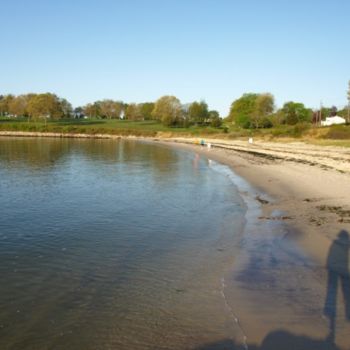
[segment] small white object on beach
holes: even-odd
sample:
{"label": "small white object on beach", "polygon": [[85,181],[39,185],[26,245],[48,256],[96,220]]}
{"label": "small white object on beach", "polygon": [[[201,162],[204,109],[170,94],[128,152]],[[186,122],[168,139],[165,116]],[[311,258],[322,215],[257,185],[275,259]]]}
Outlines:
{"label": "small white object on beach", "polygon": [[249,145],[250,144],[253,144],[253,138],[250,137],[248,140]]}
{"label": "small white object on beach", "polygon": [[211,148],[211,143],[207,143],[207,147],[209,151]]}

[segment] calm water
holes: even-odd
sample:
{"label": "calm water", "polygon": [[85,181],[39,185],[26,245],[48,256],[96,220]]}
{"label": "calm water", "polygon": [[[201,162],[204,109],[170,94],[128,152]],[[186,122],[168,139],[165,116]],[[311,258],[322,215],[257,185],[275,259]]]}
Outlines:
{"label": "calm water", "polygon": [[245,207],[235,187],[223,167],[195,154],[159,145],[131,141],[0,138],[0,271],[2,280],[0,286],[0,349],[194,349],[207,343],[240,335],[223,297],[221,278],[234,259],[235,245],[241,237]]}

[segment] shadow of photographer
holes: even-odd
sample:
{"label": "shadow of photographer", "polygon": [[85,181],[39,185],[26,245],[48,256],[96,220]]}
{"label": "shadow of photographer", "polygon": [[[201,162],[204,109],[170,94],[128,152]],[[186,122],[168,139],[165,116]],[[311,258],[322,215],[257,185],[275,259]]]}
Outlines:
{"label": "shadow of photographer", "polygon": [[343,229],[338,235],[337,239],[334,240],[329,250],[327,262],[328,276],[327,289],[327,293],[324,308],[324,313],[329,319],[329,330],[328,341],[333,342],[335,341],[336,322],[338,305],[337,306],[339,285],[342,292],[345,311],[345,316],[347,320],[350,320],[350,284],[349,261],[349,233]]}
{"label": "shadow of photographer", "polygon": [[[326,267],[328,272],[327,287],[326,297],[324,307],[324,314],[329,320],[329,331],[328,336],[324,339],[316,339],[306,336],[293,334],[288,331],[283,329],[270,332],[264,339],[260,345],[252,344],[248,344],[248,350],[309,350],[313,349],[322,350],[339,350],[340,348],[335,344],[337,311],[344,309],[345,318],[350,322],[350,281],[349,260],[350,240],[349,233],[345,230],[341,230],[338,234],[337,238],[332,242],[328,254]],[[206,344],[195,349],[198,350],[217,350],[221,349],[242,350],[246,347],[230,339],[224,339],[218,342]]]}
{"label": "shadow of photographer", "polygon": [[316,339],[301,335],[296,335],[281,329],[269,333],[263,340],[261,345],[249,344],[246,346],[237,343],[229,338],[218,342],[206,344],[196,348],[193,350],[246,350],[247,348],[250,350],[317,350],[341,350],[335,344],[326,340]]}

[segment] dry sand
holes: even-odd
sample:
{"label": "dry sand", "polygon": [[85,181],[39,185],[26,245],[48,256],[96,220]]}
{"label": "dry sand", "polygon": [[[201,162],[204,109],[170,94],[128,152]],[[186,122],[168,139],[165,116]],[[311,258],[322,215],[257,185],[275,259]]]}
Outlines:
{"label": "dry sand", "polygon": [[[301,143],[275,143],[257,142],[252,145],[245,141],[231,141],[205,140],[213,145],[211,149],[192,144],[199,140],[177,139],[174,143],[179,147],[190,150],[216,161],[229,165],[235,173],[247,180],[251,186],[248,202],[248,219],[240,253],[232,270],[228,271],[225,281],[225,292],[226,298],[246,338],[225,340],[221,343],[208,345],[202,349],[221,348],[237,348],[245,344],[251,349],[350,349],[350,314],[349,241],[345,238],[336,240],[341,231],[350,232],[350,149],[335,147],[313,146]],[[173,139],[167,141],[174,145]]]}

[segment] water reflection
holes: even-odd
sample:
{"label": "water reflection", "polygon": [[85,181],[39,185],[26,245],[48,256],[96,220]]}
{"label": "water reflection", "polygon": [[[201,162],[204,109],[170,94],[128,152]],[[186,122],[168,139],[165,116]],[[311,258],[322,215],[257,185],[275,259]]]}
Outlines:
{"label": "water reflection", "polygon": [[155,175],[162,175],[176,172],[178,169],[179,154],[171,148],[160,145],[155,146],[154,144],[146,142],[141,143],[138,141],[129,141],[120,140],[118,147],[119,148],[118,155],[118,161],[141,166],[146,166],[150,172],[154,172]]}
{"label": "water reflection", "polygon": [[161,180],[161,176],[167,173],[171,172],[175,175],[178,170],[178,163],[179,157],[177,152],[166,147],[159,146],[149,143],[141,143],[137,141],[93,139],[79,139],[37,138],[9,138],[0,138],[0,161],[3,167],[14,170],[18,168],[23,168],[24,165],[28,167],[33,171],[39,170],[46,167],[51,167],[60,162],[70,161],[74,155],[83,155],[89,160],[107,162],[111,164],[123,163],[127,163],[134,166],[134,170],[138,167],[147,167],[150,173],[156,176]]}
{"label": "water reflection", "polygon": [[33,170],[42,168],[43,167],[52,166],[69,152],[70,144],[67,140],[50,139],[32,138],[34,139],[26,138],[0,138],[0,161],[3,166],[19,167],[20,169],[24,165],[29,167]]}

